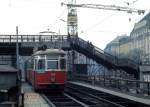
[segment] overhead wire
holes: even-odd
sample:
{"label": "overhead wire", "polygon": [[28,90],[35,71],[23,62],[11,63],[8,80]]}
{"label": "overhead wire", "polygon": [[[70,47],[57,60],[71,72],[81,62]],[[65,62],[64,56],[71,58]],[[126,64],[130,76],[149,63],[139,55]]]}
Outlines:
{"label": "overhead wire", "polygon": [[[108,19],[115,15],[117,13],[119,12],[114,13],[107,17],[103,19],[99,22],[91,27],[84,31],[81,31],[80,35],[82,33],[86,33],[86,32],[91,30],[100,24],[101,24],[107,20]],[[135,3],[139,1],[140,0],[135,0],[131,2],[131,3],[123,1],[125,2],[123,3],[126,3],[129,7],[129,5],[133,5]],[[131,19],[132,18],[129,18],[129,22]]]}
{"label": "overhead wire", "polygon": [[92,30],[94,28],[99,25],[103,23],[110,18],[117,14],[119,12],[116,12],[106,17],[99,22],[90,27],[84,31],[79,34],[85,33]]}
{"label": "overhead wire", "polygon": [[134,4],[140,0],[135,0],[131,2],[128,2],[124,1],[124,3],[125,3],[129,6]]}
{"label": "overhead wire", "polygon": [[[124,0],[124,4],[125,3],[130,7],[132,5],[133,5],[139,1],[140,0],[134,0],[131,2],[125,2]],[[150,10],[148,9],[144,9],[146,13],[147,10],[149,13]],[[131,18],[129,18],[129,21],[131,21]],[[137,19],[136,18],[136,20],[137,20]]]}
{"label": "overhead wire", "polygon": [[60,19],[64,14],[66,10],[65,8],[62,12],[56,19],[52,24],[50,27],[51,30],[58,22],[59,19],[60,21]]}

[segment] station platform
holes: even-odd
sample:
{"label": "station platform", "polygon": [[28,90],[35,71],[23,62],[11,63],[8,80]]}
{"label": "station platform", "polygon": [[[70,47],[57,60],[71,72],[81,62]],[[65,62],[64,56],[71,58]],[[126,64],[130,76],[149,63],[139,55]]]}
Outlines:
{"label": "station platform", "polygon": [[32,86],[25,82],[26,83],[22,83],[21,88],[21,92],[23,95],[23,106],[26,107],[49,107],[49,105],[40,94],[35,92]]}
{"label": "station platform", "polygon": [[108,89],[106,89],[106,88],[94,85],[91,85],[87,83],[83,82],[70,82],[72,81],[68,82],[69,83],[77,85],[82,86],[93,89],[99,91],[110,94],[123,98],[128,99],[132,101],[133,101],[145,104],[150,106],[150,98],[141,97],[130,95],[125,93],[121,93],[121,92]]}

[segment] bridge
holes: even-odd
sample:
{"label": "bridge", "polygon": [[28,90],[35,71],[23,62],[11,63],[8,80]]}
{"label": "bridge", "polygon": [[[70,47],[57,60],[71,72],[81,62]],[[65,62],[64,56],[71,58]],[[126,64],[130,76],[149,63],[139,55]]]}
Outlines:
{"label": "bridge", "polygon": [[0,44],[1,55],[15,55],[16,53],[16,44],[18,39],[19,49],[19,55],[22,56],[27,56],[32,54],[33,53],[33,49],[39,47],[43,45],[47,45],[47,47],[52,48],[61,48],[68,51],[70,50],[74,50],[85,55],[85,56],[94,60],[98,63],[110,69],[122,69],[126,72],[130,74],[134,74],[136,78],[138,75],[138,66],[135,62],[128,59],[119,59],[105,52],[92,44],[90,43],[92,42],[88,42],[78,37],[69,36],[65,35],[0,35]]}
{"label": "bridge", "polygon": [[[134,62],[134,61],[127,59],[119,59],[107,53],[95,46],[90,42],[84,40],[79,37],[75,36],[61,35],[0,35],[0,64],[7,65],[5,64],[10,65],[16,67],[16,60],[20,64],[19,68],[21,72],[18,71],[16,74],[19,76],[24,75],[23,71],[25,71],[24,68],[24,64],[23,64],[28,57],[32,55],[35,50],[44,45],[45,45],[49,48],[60,48],[66,51],[67,55],[68,63],[67,62],[68,68],[68,74],[70,78],[68,78],[68,87],[72,86],[72,84],[74,84],[73,88],[76,88],[76,85],[93,89],[97,92],[96,89],[90,87],[101,87],[104,93],[110,94],[110,93],[114,96],[111,97],[117,96],[123,99],[122,100],[125,104],[125,101],[130,100],[130,103],[134,104],[136,103],[143,106],[143,105],[146,107],[146,99],[143,104],[138,98],[139,96],[143,96],[140,98],[145,100],[145,95],[149,97],[150,93],[150,83],[148,82],[139,81],[139,65]],[[19,47],[18,51],[19,49],[18,55],[19,53],[19,59],[17,60],[16,52],[16,47],[17,43]],[[122,98],[122,96],[118,93],[123,93],[121,92],[125,93],[123,95],[130,95],[128,97]],[[16,83],[16,86],[20,86],[21,83]],[[109,90],[113,90],[108,93],[107,89]],[[6,75],[5,78],[11,78]],[[8,91],[11,89],[3,89]],[[10,85],[9,83],[7,87],[11,86]],[[20,77],[16,78],[19,80]],[[134,98],[131,96],[134,95]],[[0,75],[2,75],[1,71]]]}

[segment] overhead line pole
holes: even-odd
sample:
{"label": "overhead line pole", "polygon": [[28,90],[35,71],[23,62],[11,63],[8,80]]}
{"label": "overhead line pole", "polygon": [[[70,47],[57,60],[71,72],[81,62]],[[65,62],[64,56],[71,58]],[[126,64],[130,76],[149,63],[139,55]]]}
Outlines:
{"label": "overhead line pole", "polygon": [[18,26],[16,26],[16,68],[19,69],[19,51],[18,38]]}

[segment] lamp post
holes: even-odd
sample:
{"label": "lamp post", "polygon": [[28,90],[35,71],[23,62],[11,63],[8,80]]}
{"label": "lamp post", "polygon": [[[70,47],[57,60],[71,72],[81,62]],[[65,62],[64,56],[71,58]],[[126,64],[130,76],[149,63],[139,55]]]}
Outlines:
{"label": "lamp post", "polygon": [[17,38],[16,43],[16,68],[19,69],[19,51],[18,38],[18,26],[16,26],[16,40]]}

